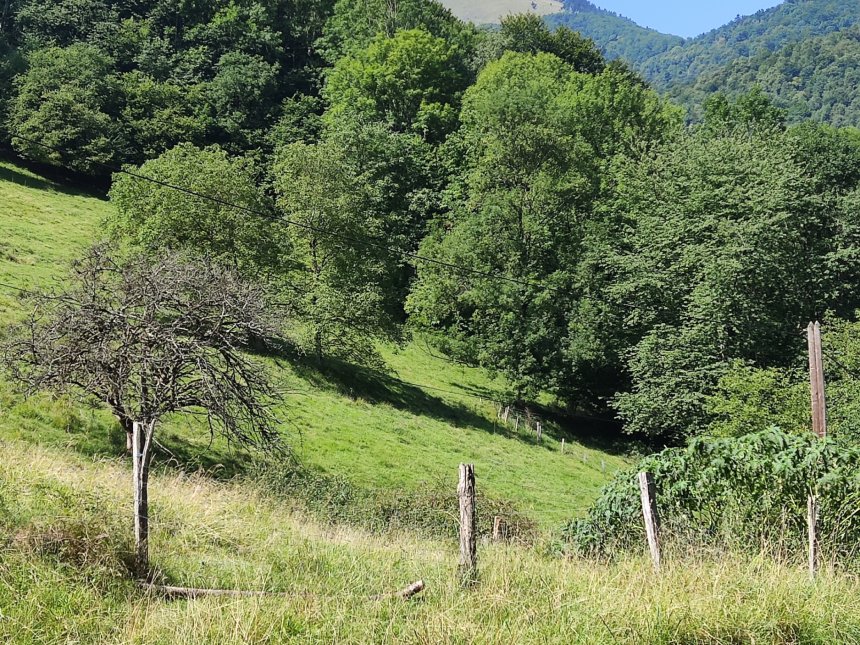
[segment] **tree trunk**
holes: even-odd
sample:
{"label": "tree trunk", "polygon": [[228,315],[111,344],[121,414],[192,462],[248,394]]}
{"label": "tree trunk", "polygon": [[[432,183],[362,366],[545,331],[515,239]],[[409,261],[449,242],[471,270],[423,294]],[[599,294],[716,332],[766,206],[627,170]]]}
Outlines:
{"label": "tree trunk", "polygon": [[149,553],[148,548],[149,526],[148,483],[151,453],[151,444],[154,427],[154,422],[143,423],[135,421],[133,428],[132,447],[134,499],[134,538],[135,546],[134,555],[135,573],[140,577],[147,577],[149,570]]}
{"label": "tree trunk", "polygon": [[126,451],[131,455],[133,451],[133,438],[134,424],[124,416],[116,412],[115,415],[118,420],[120,425],[126,434]]}

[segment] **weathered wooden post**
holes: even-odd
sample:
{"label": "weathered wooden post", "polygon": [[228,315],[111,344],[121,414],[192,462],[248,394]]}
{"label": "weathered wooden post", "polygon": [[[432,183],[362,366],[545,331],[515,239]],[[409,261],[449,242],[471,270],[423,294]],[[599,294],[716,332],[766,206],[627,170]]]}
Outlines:
{"label": "weathered wooden post", "polygon": [[460,559],[459,570],[462,586],[470,586],[477,581],[477,549],[476,532],[477,527],[476,504],[475,470],[473,464],[461,464],[459,468],[459,476],[458,493],[460,513]]}
{"label": "weathered wooden post", "polygon": [[820,323],[816,322],[809,324],[807,331],[809,352],[810,380],[810,385],[812,412],[812,423],[815,434],[822,438],[826,436],[826,409],[825,386],[823,366]]}
{"label": "weathered wooden post", "polygon": [[817,575],[819,564],[819,548],[817,534],[817,527],[819,511],[818,501],[814,494],[808,497],[807,520],[808,529],[809,573],[810,577],[813,581]]}
{"label": "weathered wooden post", "polygon": [[[826,420],[826,407],[825,384],[823,368],[823,357],[820,322],[809,323],[807,330],[809,357],[812,425],[813,432],[820,438],[825,438],[827,433]],[[819,563],[819,546],[817,532],[817,527],[819,516],[819,507],[815,492],[811,491],[807,501],[808,554],[810,578],[814,580],[817,574]]]}
{"label": "weathered wooden post", "polygon": [[502,516],[495,516],[493,528],[493,540],[497,542],[502,541],[507,539],[508,531],[507,523]]}
{"label": "weathered wooden post", "polygon": [[648,544],[652,560],[655,570],[659,571],[661,566],[661,557],[659,539],[659,517],[657,509],[655,487],[653,475],[649,473],[643,472],[638,474],[638,480],[640,489],[644,522]]}
{"label": "weathered wooden post", "polygon": [[536,431],[537,441],[538,443],[542,443],[542,425],[540,421],[539,420],[536,424]]}
{"label": "weathered wooden post", "polygon": [[561,448],[561,453],[562,455],[565,454],[565,438],[562,439]]}

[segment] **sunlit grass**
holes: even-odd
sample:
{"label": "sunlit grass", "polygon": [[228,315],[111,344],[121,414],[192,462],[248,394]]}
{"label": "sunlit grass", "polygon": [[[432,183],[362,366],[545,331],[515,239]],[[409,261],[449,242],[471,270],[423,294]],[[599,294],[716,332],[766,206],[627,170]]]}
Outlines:
{"label": "sunlit grass", "polygon": [[[413,490],[449,482],[453,491],[458,463],[475,462],[482,492],[511,502],[548,530],[572,516],[581,514],[611,475],[628,461],[576,440],[592,434],[588,423],[547,424],[542,445],[523,427],[518,434],[498,422],[496,404],[478,397],[502,398],[504,383],[477,369],[451,364],[419,338],[401,348],[385,346],[381,348],[390,372],[383,375],[351,366],[328,365],[322,372],[315,366],[268,361],[286,391],[281,409],[284,439],[304,464],[346,477],[359,487]],[[0,281],[25,288],[41,288],[64,280],[70,261],[100,237],[112,207],[103,199],[59,186],[7,162],[0,164]],[[122,452],[123,440],[109,414],[67,402],[22,401],[7,384],[0,383],[0,436],[69,447],[89,455],[113,455]],[[172,419],[160,430],[160,442],[167,450],[163,457],[172,458],[187,470],[199,467],[230,475],[247,465],[246,455],[218,441],[213,444],[199,423],[185,419]],[[15,319],[25,310],[19,294],[0,287],[0,323]],[[560,455],[561,437],[567,438],[567,454]],[[400,381],[415,383],[426,388],[404,385]]]}
{"label": "sunlit grass", "polygon": [[[467,592],[457,585],[455,545],[397,533],[382,537],[345,527],[327,527],[282,509],[251,485],[166,472],[153,477],[153,560],[160,577],[173,584],[287,591],[288,597],[167,601],[147,594],[128,583],[122,561],[129,544],[126,530],[130,473],[120,460],[89,460],[57,450],[6,441],[0,448],[0,506],[4,528],[12,537],[3,548],[0,569],[0,641],[20,642],[203,643],[297,642],[522,643],[851,643],[860,638],[860,585],[854,578],[828,571],[812,584],[802,566],[781,564],[768,558],[722,556],[669,558],[662,574],[655,574],[644,555],[606,564],[578,560],[561,561],[521,547],[481,544],[479,587]],[[397,589],[421,577],[428,585],[422,599],[411,603],[369,600],[371,594]]]}

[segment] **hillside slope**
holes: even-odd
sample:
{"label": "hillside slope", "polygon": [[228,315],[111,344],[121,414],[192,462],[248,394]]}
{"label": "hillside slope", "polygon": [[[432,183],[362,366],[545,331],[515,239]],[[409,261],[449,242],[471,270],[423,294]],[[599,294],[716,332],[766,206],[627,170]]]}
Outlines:
{"label": "hillside slope", "polygon": [[838,126],[860,126],[860,97],[855,90],[860,84],[860,26],[856,25],[848,29],[790,44],[774,52],[736,59],[722,68],[702,74],[692,86],[682,86],[675,89],[676,97],[689,105],[700,106],[713,92],[721,92],[734,96],[748,92],[753,86],[759,86],[780,107],[786,110],[789,121],[794,122],[810,119]]}
{"label": "hillside slope", "polygon": [[758,86],[787,112],[791,122],[811,119],[839,126],[860,124],[860,105],[856,96],[860,63],[857,31],[860,27],[860,0],[787,0],[778,6],[743,17],[695,38],[686,40],[647,29],[626,18],[600,8],[587,0],[567,0],[564,11],[544,18],[551,27],[567,26],[594,40],[607,57],[625,60],[656,88],[690,109],[691,118],[699,118],[704,100],[717,91],[734,96],[745,93]]}
{"label": "hillside slope", "polygon": [[633,61],[647,79],[660,89],[691,83],[704,74],[711,72],[737,59],[775,51],[789,44],[849,28],[860,20],[860,0],[788,0],[776,7],[760,11],[753,15],[739,18],[728,24],[685,42],[683,46],[642,61]]}
{"label": "hillside slope", "polygon": [[545,20],[549,26],[554,28],[564,26],[579,32],[593,40],[607,57],[611,59],[621,58],[636,66],[658,55],[680,46],[685,42],[683,38],[643,27],[631,20],[615,13],[600,8],[587,0],[567,0],[564,5],[564,11],[548,15]]}
{"label": "hillside slope", "polygon": [[[490,399],[503,399],[503,385],[481,371],[452,365],[417,339],[403,348],[382,347],[389,370],[385,373],[334,363],[321,367],[293,358],[277,359],[272,366],[287,391],[280,414],[287,443],[304,465],[335,480],[330,486],[350,486],[362,491],[384,490],[406,496],[433,490],[453,491],[459,462],[476,462],[483,493],[511,505],[546,529],[585,509],[612,474],[628,462],[600,450],[587,421],[562,427],[545,419],[545,439],[539,446],[523,422],[517,432],[513,414],[507,426],[498,421],[498,404]],[[27,288],[52,285],[63,278],[69,261],[86,245],[98,239],[101,222],[111,213],[111,204],[92,196],[71,191],[6,162],[0,165],[0,229],[4,230],[0,259],[0,283]],[[23,401],[0,381],[0,436],[37,443],[69,446],[89,455],[116,455],[121,448],[117,429],[108,414],[71,403]],[[211,450],[208,432],[186,419],[176,419],[163,429],[164,459],[178,461],[186,470],[199,466],[222,469],[227,474],[243,472],[247,465],[245,457],[217,441]],[[0,322],[7,322],[20,315],[26,305],[15,291],[0,286]],[[568,442],[566,455],[559,453],[562,437]]]}
{"label": "hillside slope", "polygon": [[[855,578],[824,569],[812,586],[804,568],[757,557],[714,559],[670,558],[658,577],[644,556],[603,563],[545,557],[533,550],[510,545],[479,545],[481,585],[465,592],[458,584],[456,543],[420,539],[397,533],[377,537],[359,530],[321,525],[286,510],[261,489],[244,482],[223,482],[161,470],[153,476],[150,491],[153,515],[151,544],[157,580],[177,585],[286,592],[286,596],[169,601],[139,589],[129,578],[124,562],[130,547],[128,468],[118,460],[92,460],[70,451],[0,439],[0,642],[18,645],[65,643],[218,645],[260,643],[484,643],[598,644],[751,642],[828,644],[857,642],[860,637],[860,585]],[[370,595],[393,591],[421,578],[428,586],[418,602],[371,600]]]}

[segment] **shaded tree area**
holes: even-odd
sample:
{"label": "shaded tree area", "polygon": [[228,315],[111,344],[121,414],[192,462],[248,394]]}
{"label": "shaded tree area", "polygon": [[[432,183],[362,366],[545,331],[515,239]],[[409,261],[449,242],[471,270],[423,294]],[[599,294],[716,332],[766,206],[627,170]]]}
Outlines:
{"label": "shaded tree area", "polygon": [[37,145],[41,143],[71,151],[64,162],[83,172],[105,175],[108,171],[93,164],[93,160],[113,163],[140,162],[183,142],[217,144],[234,153],[246,152],[263,153],[268,149],[266,132],[283,113],[282,104],[295,95],[317,92],[322,61],[313,46],[331,9],[329,0],[222,0],[204,3],[131,2],[124,0],[23,0],[14,6],[14,21],[8,21],[9,41],[26,65],[15,81],[8,129],[38,142],[34,146],[18,139],[12,143],[21,154],[43,162],[57,163],[56,154]]}

